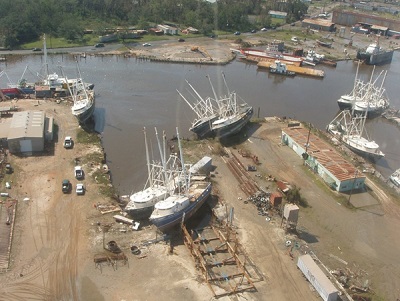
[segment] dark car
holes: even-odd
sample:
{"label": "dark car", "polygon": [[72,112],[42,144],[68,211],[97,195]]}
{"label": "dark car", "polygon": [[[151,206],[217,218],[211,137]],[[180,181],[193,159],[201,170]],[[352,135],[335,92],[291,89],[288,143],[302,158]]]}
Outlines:
{"label": "dark car", "polygon": [[95,47],[98,48],[105,47],[104,43],[99,43],[95,44]]}
{"label": "dark car", "polygon": [[242,34],[238,31],[237,31],[233,34],[235,35],[239,35]]}
{"label": "dark car", "polygon": [[72,186],[69,180],[68,179],[64,179],[62,182],[62,192],[65,193],[69,193],[71,190]]}
{"label": "dark car", "polygon": [[212,34],[208,37],[212,38],[216,38],[216,35],[214,34]]}
{"label": "dark car", "polygon": [[179,41],[177,42],[185,42],[185,39],[181,38],[177,40]]}
{"label": "dark car", "polygon": [[33,48],[32,51],[41,51],[41,48]]}
{"label": "dark car", "polygon": [[251,30],[251,33],[256,33],[257,31],[258,30],[255,29]]}

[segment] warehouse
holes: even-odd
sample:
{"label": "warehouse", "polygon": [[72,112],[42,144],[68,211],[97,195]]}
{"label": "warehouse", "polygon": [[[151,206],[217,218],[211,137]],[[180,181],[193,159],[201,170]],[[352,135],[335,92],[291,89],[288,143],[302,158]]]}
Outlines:
{"label": "warehouse", "polygon": [[323,179],[325,183],[333,189],[339,192],[346,192],[351,191],[354,189],[360,189],[364,188],[365,182],[365,177],[351,164],[344,159],[339,153],[334,150],[332,146],[328,144],[312,133],[307,129],[299,127],[283,129],[282,132],[282,143],[288,146],[300,156],[304,159],[304,163],[315,173],[319,175]]}
{"label": "warehouse", "polygon": [[45,113],[41,111],[25,111],[23,112],[18,112],[13,115],[9,128],[7,140],[9,151],[12,153],[26,153],[39,152],[44,150],[45,136],[51,139],[52,138],[53,124],[53,118],[46,120]]}

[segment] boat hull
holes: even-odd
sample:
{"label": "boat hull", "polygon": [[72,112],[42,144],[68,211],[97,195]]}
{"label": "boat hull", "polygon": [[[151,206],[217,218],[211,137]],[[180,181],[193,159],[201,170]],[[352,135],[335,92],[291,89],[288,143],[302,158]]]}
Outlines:
{"label": "boat hull", "polygon": [[344,139],[343,141],[346,146],[355,153],[371,161],[375,162],[384,157],[384,154],[381,152],[377,150],[377,151],[368,150],[360,148],[360,146],[355,143],[354,143],[351,141]]}
{"label": "boat hull", "polygon": [[150,218],[150,220],[160,231],[165,232],[169,231],[175,226],[179,224],[184,218],[184,222],[185,221],[192,217],[197,211],[205,202],[211,194],[212,183],[208,183],[208,184],[204,190],[197,198],[197,199],[191,202],[190,205],[181,211],[166,216],[155,218]]}
{"label": "boat hull", "polygon": [[87,122],[93,114],[95,107],[95,102],[94,95],[91,101],[90,100],[91,104],[86,108],[88,109],[84,110],[76,111],[72,110],[73,115],[75,116],[80,124],[83,124]]}
{"label": "boat hull", "polygon": [[231,123],[227,124],[226,125],[222,127],[214,128],[214,132],[217,138],[221,139],[238,133],[249,121],[251,118],[253,114],[253,109],[252,107],[248,107],[246,111],[242,114],[241,118],[238,119]]}
{"label": "boat hull", "polygon": [[198,137],[199,138],[204,138],[210,136],[212,136],[213,132],[212,127],[211,127],[213,122],[219,117],[216,116],[208,120],[206,120],[190,128],[190,131],[194,132]]}

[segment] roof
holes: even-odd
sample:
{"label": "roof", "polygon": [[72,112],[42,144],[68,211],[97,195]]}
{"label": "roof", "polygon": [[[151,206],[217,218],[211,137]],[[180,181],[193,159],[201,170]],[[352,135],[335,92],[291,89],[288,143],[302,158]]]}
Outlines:
{"label": "roof", "polygon": [[327,27],[329,27],[335,24],[328,20],[322,19],[305,19],[301,22],[304,23],[305,23],[317,25]]}
{"label": "roof", "polygon": [[9,131],[8,139],[29,138],[42,138],[44,134],[44,129],[45,113],[42,111],[25,111],[19,112],[14,113],[11,123]]}
{"label": "roof", "polygon": [[273,15],[271,14],[276,15],[287,16],[287,12],[277,11],[271,10],[267,13],[271,15]]}
{"label": "roof", "polygon": [[375,30],[379,30],[386,31],[388,30],[388,27],[381,26],[375,25],[373,25],[372,24],[371,29]]}
{"label": "roof", "polygon": [[[289,128],[281,130],[292,138],[296,143],[304,148],[308,141],[307,153],[314,158],[331,173],[335,177],[340,181],[350,180],[355,178],[356,170],[353,164],[350,163],[341,156],[332,146],[321,139],[317,136],[311,133],[308,140],[309,129],[298,127],[293,128]],[[365,176],[361,176],[362,173],[360,172],[358,178],[365,178]]]}

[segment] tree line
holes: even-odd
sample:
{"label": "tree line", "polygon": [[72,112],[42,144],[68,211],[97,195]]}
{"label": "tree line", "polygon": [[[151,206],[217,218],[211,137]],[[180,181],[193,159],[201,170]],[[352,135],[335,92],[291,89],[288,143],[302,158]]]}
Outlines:
{"label": "tree line", "polygon": [[[152,24],[158,24],[169,21],[181,26],[191,26],[199,29],[201,33],[206,34],[210,33],[214,30],[237,31],[244,31],[256,26],[249,21],[249,15],[255,16],[259,26],[265,27],[271,25],[271,19],[268,15],[268,10],[282,10],[282,3],[275,0],[218,0],[213,3],[205,0],[37,0],[33,1],[25,0],[0,0],[0,42],[3,46],[13,48],[25,43],[36,41],[45,33],[57,37],[61,37],[75,42],[83,39],[84,29],[89,28],[94,29],[97,34],[102,34],[108,26],[134,26],[139,29],[146,29]],[[300,18],[307,10],[307,6],[300,0],[287,0],[283,8],[288,14],[287,21],[291,22]]]}

